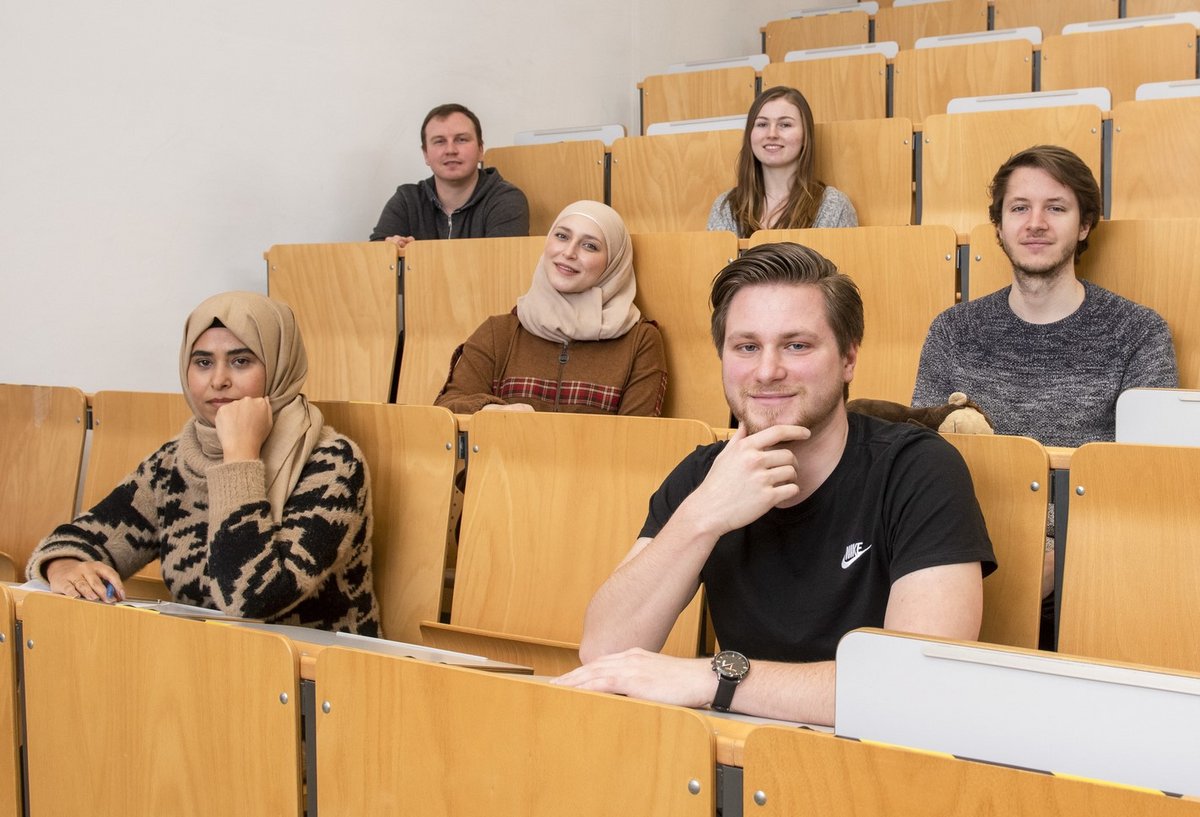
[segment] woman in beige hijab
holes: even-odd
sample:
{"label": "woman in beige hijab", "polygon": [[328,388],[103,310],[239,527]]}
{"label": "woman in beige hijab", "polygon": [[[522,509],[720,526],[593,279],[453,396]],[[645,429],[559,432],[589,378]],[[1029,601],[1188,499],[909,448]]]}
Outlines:
{"label": "woman in beige hijab", "polygon": [[177,438],[167,442],[93,509],[51,533],[36,549],[27,568],[29,578],[44,578],[55,593],[113,602],[124,598],[123,580],[157,557],[162,560],[162,578],[176,601],[212,608],[232,615],[373,635],[379,634],[379,613],[371,582],[371,485],[358,446],[323,423],[322,415],[300,392],[308,369],[305,350],[290,306],[258,294],[232,291],[207,299],[187,318],[180,356],[180,375],[185,397],[194,414]]}
{"label": "woman in beige hijab", "polygon": [[631,240],[619,215],[605,204],[582,200],[566,207],[557,217],[549,233],[530,288],[510,314],[489,317],[454,354],[449,378],[435,403],[458,413],[472,413],[481,409],[529,410],[658,416],[662,409],[667,373],[662,339],[656,324],[643,318],[634,303],[636,288]]}

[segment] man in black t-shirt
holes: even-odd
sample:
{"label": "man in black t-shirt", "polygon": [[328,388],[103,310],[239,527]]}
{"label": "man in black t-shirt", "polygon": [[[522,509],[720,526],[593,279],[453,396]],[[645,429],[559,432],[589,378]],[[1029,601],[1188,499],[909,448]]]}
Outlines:
{"label": "man in black t-shirt", "polygon": [[[792,243],[755,247],[721,271],[712,284],[713,335],[721,361],[726,397],[740,426],[729,442],[701,448],[684,460],[653,495],[643,532],[621,565],[597,592],[588,609],[580,652],[585,665],[557,680],[562,684],[673,703],[814,723],[834,723],[834,657],[838,639],[852,628],[868,626],[960,639],[977,639],[982,612],[982,576],[996,564],[966,466],[955,450],[931,430],[847,414],[845,403],[863,333],[862,302],[855,284],[819,253]],[[675,658],[658,654],[673,623],[703,582],[722,652],[712,660]]]}

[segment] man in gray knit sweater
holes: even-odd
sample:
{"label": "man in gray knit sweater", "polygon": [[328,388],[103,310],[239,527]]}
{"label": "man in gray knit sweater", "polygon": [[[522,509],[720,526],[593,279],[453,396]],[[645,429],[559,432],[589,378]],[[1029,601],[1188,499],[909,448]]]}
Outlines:
{"label": "man in gray knit sweater", "polygon": [[942,405],[953,391],[965,392],[992,417],[997,433],[1030,436],[1046,445],[1075,447],[1090,442],[1115,438],[1115,404],[1120,392],[1133,387],[1178,387],[1176,360],[1168,326],[1156,312],[1077,277],[1075,265],[1102,213],[1101,193],[1091,171],[1077,155],[1059,146],[1034,146],[1011,157],[993,176],[989,214],[1001,246],[1013,265],[1013,284],[993,294],[949,308],[933,320],[923,347],[913,399],[913,406]]}

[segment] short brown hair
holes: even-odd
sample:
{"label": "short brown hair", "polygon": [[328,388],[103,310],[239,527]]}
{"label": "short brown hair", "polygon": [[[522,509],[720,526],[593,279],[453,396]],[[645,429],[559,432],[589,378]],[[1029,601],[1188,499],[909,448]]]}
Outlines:
{"label": "short brown hair", "polygon": [[[1075,196],[1080,210],[1080,223],[1089,227],[1089,233],[1100,221],[1104,209],[1101,192],[1093,173],[1078,155],[1063,147],[1051,145],[1038,145],[1026,149],[1010,157],[998,170],[992,180],[989,190],[990,197],[989,214],[992,225],[999,227],[1002,220],[1003,202],[1011,175],[1017,168],[1028,167],[1043,170],[1059,183],[1071,189]],[[1088,247],[1088,238],[1084,237],[1076,246],[1075,255],[1076,261]]]}
{"label": "short brown hair", "polygon": [[732,298],[745,286],[784,284],[817,286],[823,294],[827,319],[834,333],[840,355],[846,355],[852,345],[861,345],[864,332],[863,304],[858,287],[850,277],[838,271],[835,264],[813,249],[792,242],[782,242],[757,246],[749,250],[722,269],[713,280],[710,301],[713,311],[711,321],[712,335],[719,355],[723,354],[727,318]]}
{"label": "short brown hair", "polygon": [[443,119],[457,113],[465,115],[473,124],[477,140],[481,144],[483,143],[481,125],[477,116],[469,108],[457,103],[447,103],[435,107],[426,115],[421,127],[421,147],[426,148],[426,128],[429,122],[434,119]]}

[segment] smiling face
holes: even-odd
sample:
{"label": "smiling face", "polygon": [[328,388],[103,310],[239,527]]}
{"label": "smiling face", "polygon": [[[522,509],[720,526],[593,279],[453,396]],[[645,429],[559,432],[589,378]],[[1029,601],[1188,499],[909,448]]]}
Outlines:
{"label": "smiling face", "polygon": [[435,177],[443,181],[459,181],[474,177],[484,153],[484,147],[478,136],[473,122],[463,113],[453,113],[445,117],[431,119],[426,125],[422,150],[426,163],[431,169]]}
{"label": "smiling face", "polygon": [[1017,275],[1052,277],[1074,270],[1076,245],[1088,235],[1089,227],[1081,222],[1080,208],[1075,193],[1044,170],[1031,167],[1017,167],[1009,178],[1002,202],[1001,219],[996,234]]}
{"label": "smiling face", "polygon": [[798,107],[784,98],[775,98],[763,104],[751,125],[750,144],[754,155],[763,166],[772,168],[789,167],[798,161],[805,139],[803,120]]}
{"label": "smiling face", "polygon": [[266,393],[266,371],[263,362],[229,330],[223,327],[212,327],[202,333],[193,346],[187,369],[187,387],[193,404],[198,410],[202,419],[210,425],[214,423],[217,412],[223,405],[245,397],[264,397]]}
{"label": "smiling face", "polygon": [[569,214],[559,219],[548,235],[543,256],[549,280],[554,289],[563,294],[583,292],[595,286],[602,276],[608,264],[609,256],[607,244],[596,221],[579,214]]}
{"label": "smiling face", "polygon": [[750,434],[780,423],[809,427],[815,435],[838,411],[844,413],[843,388],[853,379],[858,347],[851,345],[844,356],[839,351],[836,336],[828,321],[824,296],[818,286],[807,284],[762,284],[742,287],[729,303],[722,354],[722,375],[727,400],[735,416]]}

